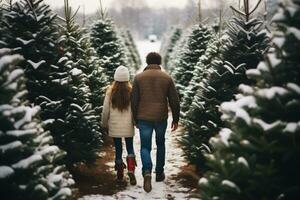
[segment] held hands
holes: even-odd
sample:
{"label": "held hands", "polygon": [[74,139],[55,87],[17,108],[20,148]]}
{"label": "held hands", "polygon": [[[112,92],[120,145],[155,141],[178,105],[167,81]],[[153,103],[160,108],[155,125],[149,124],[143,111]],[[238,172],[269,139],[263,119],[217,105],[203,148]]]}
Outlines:
{"label": "held hands", "polygon": [[172,122],[171,128],[172,130],[171,131],[173,132],[177,130],[178,128],[178,123]]}

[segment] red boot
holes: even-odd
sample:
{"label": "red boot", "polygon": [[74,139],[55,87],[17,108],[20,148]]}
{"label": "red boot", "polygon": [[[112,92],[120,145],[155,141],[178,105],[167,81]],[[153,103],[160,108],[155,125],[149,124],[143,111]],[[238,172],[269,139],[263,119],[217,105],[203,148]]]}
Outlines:
{"label": "red boot", "polygon": [[126,167],[126,165],[122,162],[123,163],[119,163],[115,165],[115,169],[117,172],[117,179],[119,180],[123,180],[124,174],[124,170]]}
{"label": "red boot", "polygon": [[130,184],[132,185],[136,185],[137,183],[134,172],[135,172],[136,163],[135,156],[133,155],[129,155],[127,158],[128,174],[130,180]]}

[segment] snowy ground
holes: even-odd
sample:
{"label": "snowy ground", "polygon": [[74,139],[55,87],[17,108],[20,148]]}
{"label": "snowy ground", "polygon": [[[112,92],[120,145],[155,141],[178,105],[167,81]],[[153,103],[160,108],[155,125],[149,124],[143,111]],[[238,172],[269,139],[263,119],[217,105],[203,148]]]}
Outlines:
{"label": "snowy ground", "polygon": [[[137,186],[132,186],[128,185],[125,189],[115,194],[110,196],[100,195],[95,195],[83,196],[80,200],[109,200],[120,199],[124,200],[137,199],[141,200],[162,199],[171,200],[176,199],[180,200],[185,199],[189,199],[188,194],[191,188],[185,188],[177,181],[178,179],[177,175],[181,171],[181,167],[185,165],[186,163],[183,157],[183,153],[181,149],[178,145],[177,139],[181,133],[179,131],[171,133],[170,125],[167,130],[166,137],[166,161],[165,172],[167,177],[165,181],[159,183],[155,182],[155,174],[153,174],[152,181],[153,190],[149,193],[144,192],[143,187],[143,178],[141,172],[141,161],[139,152],[140,150],[140,143],[139,132],[137,129],[134,139],[134,146],[135,148],[138,166],[136,172],[137,182]],[[139,51],[144,63],[142,67],[146,66],[144,59],[148,52],[154,51],[158,52],[160,47],[160,42],[152,43],[146,41],[142,41],[137,43]],[[156,159],[156,147],[154,137],[153,138],[153,144],[152,159],[154,162]],[[112,173],[114,173],[114,164],[113,160],[105,164],[109,166]],[[172,119],[169,117],[169,126]],[[154,163],[154,170],[155,168],[155,162]]]}
{"label": "snowy ground", "polygon": [[[177,174],[181,171],[181,167],[185,165],[185,161],[183,157],[183,152],[177,145],[176,137],[177,139],[180,133],[180,132],[171,132],[170,128],[169,126],[166,135],[166,146],[167,150],[166,155],[166,161],[165,172],[167,177],[165,182],[155,182],[155,174],[153,174],[152,181],[153,190],[149,193],[144,192],[143,187],[143,178],[141,174],[141,161],[139,152],[140,148],[140,142],[139,133],[136,129],[136,134],[134,138],[135,143],[134,146],[135,148],[138,166],[136,172],[137,182],[137,186],[132,186],[128,185],[126,189],[117,193],[117,194],[111,196],[99,195],[95,195],[85,196],[79,199],[84,200],[109,200],[120,199],[124,200],[137,199],[141,200],[160,199],[172,200],[175,199],[181,200],[184,199],[188,199],[189,188],[184,188],[176,179]],[[155,161],[156,155],[156,150],[154,136],[153,139],[153,143],[152,160]],[[114,168],[114,162],[107,163],[113,174]],[[169,120],[170,125],[170,119]]]}

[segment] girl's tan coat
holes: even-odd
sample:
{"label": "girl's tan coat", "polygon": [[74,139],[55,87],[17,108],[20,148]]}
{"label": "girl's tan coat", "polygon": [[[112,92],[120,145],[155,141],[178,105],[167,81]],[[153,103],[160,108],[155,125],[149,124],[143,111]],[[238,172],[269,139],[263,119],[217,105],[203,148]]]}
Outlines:
{"label": "girl's tan coat", "polygon": [[111,98],[111,90],[108,90],[106,94],[103,106],[102,117],[101,123],[104,128],[108,128],[109,136],[112,137],[122,138],[123,137],[133,137],[134,135],[134,128],[132,115],[131,106],[129,105],[128,109],[122,112],[117,109],[113,109],[112,107]]}

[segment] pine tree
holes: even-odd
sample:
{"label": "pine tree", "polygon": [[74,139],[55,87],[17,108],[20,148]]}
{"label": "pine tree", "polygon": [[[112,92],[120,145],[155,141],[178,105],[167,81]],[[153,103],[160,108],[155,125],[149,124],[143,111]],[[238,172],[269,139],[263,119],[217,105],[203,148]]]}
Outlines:
{"label": "pine tree", "polygon": [[183,30],[180,28],[174,28],[170,37],[167,41],[165,47],[166,51],[163,56],[163,62],[164,66],[168,69],[170,68],[169,63],[170,58],[173,51],[174,51],[174,47],[178,44],[177,43],[180,39],[182,35]]}
{"label": "pine tree", "polygon": [[0,49],[0,142],[0,184],[1,190],[0,194],[2,199],[27,200],[65,199],[71,199],[72,195],[72,191],[70,187],[75,183],[67,170],[60,163],[65,154],[56,146],[52,145],[53,140],[48,131],[44,131],[42,123],[37,115],[40,109],[39,107],[29,107],[26,97],[27,93],[25,85],[24,71],[15,65],[24,58],[19,55],[9,55],[12,51],[9,49]]}
{"label": "pine tree", "polygon": [[106,71],[109,81],[112,81],[114,73],[117,67],[121,65],[126,65],[125,54],[124,50],[122,47],[120,39],[119,39],[115,30],[115,26],[112,20],[107,17],[103,14],[96,22],[93,26],[91,32],[91,39],[92,47],[94,47],[97,52],[98,56],[101,57],[102,61],[101,65]]}
{"label": "pine tree", "polygon": [[[64,122],[66,112],[68,104],[63,97],[69,93],[68,83],[69,81],[69,75],[61,68],[55,65],[62,55],[56,42],[58,35],[57,27],[55,24],[56,17],[49,8],[43,1],[33,0],[24,0],[14,3],[9,11],[5,12],[3,19],[3,36],[4,44],[14,50],[14,52],[21,54],[26,59],[19,64],[25,72],[26,80],[25,84],[28,91],[28,98],[30,102],[41,107],[40,117],[46,122],[45,130],[51,130],[51,135],[61,135],[64,131],[56,129],[57,133],[50,127],[55,126],[56,121]],[[30,24],[30,26],[25,26],[26,24]]]}
{"label": "pine tree", "polygon": [[185,51],[185,48],[183,48],[187,45],[188,39],[188,35],[190,34],[190,30],[188,29],[184,31],[183,32],[181,37],[174,47],[174,49],[172,53],[170,55],[170,59],[168,63],[168,72],[169,70],[172,76],[176,73],[176,69],[178,65],[179,66],[180,59],[177,58],[181,58]]}
{"label": "pine tree", "polygon": [[[85,107],[76,111],[77,107],[75,106],[74,101],[82,103],[80,105],[90,101],[90,92],[85,92],[89,89],[87,85],[87,75],[79,76],[84,80],[82,83],[76,72],[72,71],[72,57],[64,56],[65,51],[59,43],[63,43],[65,38],[56,39],[60,37],[56,23],[57,18],[43,1],[33,0],[23,0],[13,4],[12,10],[4,15],[5,32],[4,41],[16,52],[21,54],[26,60],[19,65],[24,69],[27,80],[26,84],[28,91],[29,101],[41,107],[41,111],[40,115],[42,119],[46,124],[45,129],[50,130],[51,134],[54,138],[55,144],[58,144],[60,148],[67,151],[69,164],[79,161],[94,160],[96,155],[93,148],[93,152],[87,150],[86,152],[92,154],[92,156],[82,156],[81,152],[77,152],[72,149],[67,149],[63,144],[69,143],[74,144],[74,138],[69,137],[68,133],[75,135],[82,130],[77,127],[82,124],[79,123],[74,126],[74,115],[81,115],[78,118],[82,117],[83,122],[87,120],[84,116],[93,116],[90,112],[90,106]],[[90,126],[93,131],[98,131],[99,124],[95,123],[96,119],[92,117],[89,122],[83,123],[83,126]],[[99,143],[100,134],[95,142],[95,138],[85,137],[85,140],[79,139],[82,143],[86,142],[87,146],[91,143]],[[81,51],[74,51],[73,54],[79,57],[84,55]],[[81,65],[82,59],[76,65],[89,70],[88,68]],[[93,124],[98,124],[94,129]],[[24,24],[30,24],[30,26],[24,26]]]}
{"label": "pine tree", "polygon": [[86,41],[88,42],[88,48],[86,49],[85,56],[85,61],[87,66],[89,66],[86,72],[88,76],[89,81],[88,84],[91,91],[91,95],[90,99],[92,106],[95,111],[96,115],[98,115],[98,122],[100,122],[100,118],[102,111],[102,107],[104,100],[107,85],[108,81],[108,78],[104,70],[101,65],[101,60],[97,55],[96,51],[95,50],[91,45],[90,41]]}
{"label": "pine tree", "polygon": [[133,40],[133,38],[129,30],[122,30],[120,33],[121,39],[124,47],[122,48],[125,49],[126,57],[126,65],[132,72],[133,75],[137,69],[138,70],[140,68],[141,64],[141,60],[138,53],[137,48]]}
{"label": "pine tree", "polygon": [[192,79],[193,75],[194,68],[197,63],[198,62],[200,57],[205,53],[208,42],[209,41],[211,37],[211,33],[209,29],[207,27],[200,24],[193,27],[192,31],[187,40],[187,44],[186,44],[184,53],[181,56],[177,66],[176,65],[173,73],[174,74],[172,74],[181,97],[182,97],[185,89],[189,84],[190,80]]}
{"label": "pine tree", "polygon": [[225,125],[221,119],[221,114],[219,111],[219,107],[222,102],[231,100],[237,92],[238,85],[242,83],[246,83],[250,84],[254,82],[246,78],[245,70],[253,68],[263,59],[263,56],[268,47],[269,41],[266,31],[264,31],[263,21],[257,18],[252,18],[247,15],[246,19],[239,17],[234,17],[228,25],[228,29],[226,33],[227,39],[225,40],[220,53],[217,57],[212,60],[207,79],[204,79],[200,84],[201,86],[195,95],[194,100],[189,110],[186,114],[185,122],[187,123],[186,127],[187,131],[183,138],[183,142],[186,149],[187,155],[190,159],[192,156],[192,162],[197,165],[198,168],[204,170],[205,168],[205,163],[204,152],[210,152],[210,147],[208,142],[210,138],[219,132],[221,127],[225,127]]}
{"label": "pine tree", "polygon": [[[21,54],[26,60],[20,64],[25,71],[27,79],[26,85],[29,93],[28,97],[31,102],[36,102],[39,96],[48,96],[48,91],[50,79],[49,75],[54,69],[50,66],[53,64],[59,59],[59,55],[57,52],[57,48],[55,41],[57,38],[57,28],[55,25],[55,16],[51,11],[48,6],[43,3],[43,1],[37,0],[23,0],[16,2],[12,5],[11,11],[5,13],[3,17],[4,19],[4,32],[3,39],[5,43],[17,53]],[[30,24],[30,27],[25,25]]]}
{"label": "pine tree", "polygon": [[[3,21],[3,10],[0,5],[0,38],[4,37],[3,36],[3,23],[2,25]],[[3,46],[4,46],[4,43],[3,45],[1,41],[0,46],[0,47]]]}
{"label": "pine tree", "polygon": [[[71,8],[69,5],[68,0],[65,0],[65,21],[66,23],[61,26],[61,36],[59,40],[61,48],[65,55],[62,59],[59,60],[58,65],[65,69],[70,76],[71,79],[69,83],[70,87],[68,95],[65,96],[65,101],[67,101],[69,106],[66,111],[64,124],[62,124],[64,134],[55,135],[57,143],[68,153],[68,159],[71,163],[83,161],[93,162],[97,157],[97,153],[102,142],[101,138],[102,134],[100,128],[100,120],[92,106],[91,99],[92,94],[89,85],[89,78],[90,74],[97,66],[89,65],[90,59],[87,54],[90,48],[88,39],[85,34],[85,33],[74,21],[75,13],[73,13]],[[103,84],[99,86],[98,90],[104,87]],[[99,78],[104,75],[99,73]]]}
{"label": "pine tree", "polygon": [[195,67],[193,74],[193,77],[190,82],[188,87],[186,89],[183,98],[181,106],[181,110],[183,115],[183,121],[188,118],[186,117],[185,116],[185,112],[189,110],[190,106],[191,105],[198,90],[202,85],[208,77],[210,67],[213,66],[212,62],[220,53],[221,47],[223,44],[222,39],[215,35],[208,44],[204,55],[201,56],[198,62]]}
{"label": "pine tree", "polygon": [[228,123],[231,130],[227,130],[226,138],[222,132],[210,141],[215,148],[214,154],[209,156],[209,164],[212,169],[200,182],[202,199],[259,199],[270,199],[295,200],[300,198],[299,174],[300,140],[300,60],[299,56],[300,44],[300,1],[293,0],[281,4],[273,19],[278,31],[274,32],[272,41],[273,47],[265,57],[264,61],[259,64],[256,69],[247,70],[247,75],[258,82],[253,86],[243,84],[239,86],[241,93],[235,101],[228,102],[221,104],[222,118]]}

